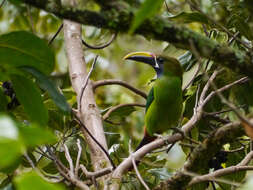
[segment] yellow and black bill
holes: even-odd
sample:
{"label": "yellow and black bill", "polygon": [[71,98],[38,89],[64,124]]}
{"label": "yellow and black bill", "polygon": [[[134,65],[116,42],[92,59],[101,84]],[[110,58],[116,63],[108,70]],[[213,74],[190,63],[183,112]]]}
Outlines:
{"label": "yellow and black bill", "polygon": [[152,53],[148,52],[133,52],[128,54],[122,59],[125,59],[141,62],[151,65],[154,68],[159,68],[159,66],[157,62],[156,55]]}

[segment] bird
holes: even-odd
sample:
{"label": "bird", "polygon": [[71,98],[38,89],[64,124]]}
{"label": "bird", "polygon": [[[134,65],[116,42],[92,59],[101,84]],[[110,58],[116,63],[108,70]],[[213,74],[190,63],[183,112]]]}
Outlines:
{"label": "bird", "polygon": [[182,80],[183,70],[178,60],[172,57],[170,57],[164,54],[158,55],[148,52],[133,52],[126,55],[123,59],[126,60],[130,60],[145,63],[151,66],[155,71],[157,75],[157,79],[152,83],[154,83],[151,89],[148,94],[146,102],[145,115],[144,136],[143,138],[135,150],[136,151],[145,145],[155,140],[157,136],[170,129],[176,126],[181,116],[182,112],[183,105],[182,90]]}

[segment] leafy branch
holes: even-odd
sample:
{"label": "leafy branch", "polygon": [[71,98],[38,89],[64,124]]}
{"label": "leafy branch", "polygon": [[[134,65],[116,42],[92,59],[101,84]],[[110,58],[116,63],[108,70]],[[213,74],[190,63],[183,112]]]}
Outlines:
{"label": "leafy branch", "polygon": [[[184,27],[175,25],[166,18],[156,16],[146,20],[135,30],[135,34],[139,34],[146,37],[169,42],[179,48],[190,50],[193,43],[201,57],[207,58],[215,61],[219,64],[228,68],[238,73],[248,75],[249,77],[253,77],[253,73],[252,54],[249,52],[245,52],[238,50],[234,50],[226,45],[222,45],[204,36]],[[126,4],[122,5],[120,4],[109,10],[104,10],[101,12],[97,12],[86,10],[81,10],[76,7],[74,8],[64,6],[59,1],[29,0],[22,0],[23,2],[52,13],[61,18],[68,19],[87,25],[91,25],[100,28],[111,29],[109,30],[126,33],[130,28],[134,13],[133,13],[131,8]]]}

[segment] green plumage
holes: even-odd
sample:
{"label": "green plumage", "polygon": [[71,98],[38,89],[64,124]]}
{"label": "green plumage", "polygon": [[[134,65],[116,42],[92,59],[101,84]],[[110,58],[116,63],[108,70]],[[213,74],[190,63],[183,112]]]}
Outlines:
{"label": "green plumage", "polygon": [[151,53],[147,52],[135,52],[127,55],[124,59],[127,59],[142,62],[150,65],[154,68],[156,72],[158,77],[155,81],[153,86],[148,95],[146,104],[145,123],[145,127],[144,136],[142,140],[136,150],[137,150],[146,144],[154,140],[155,138],[154,134],[160,134],[168,130],[172,127],[176,127],[177,124],[181,115],[183,105],[182,94],[182,77],[183,71],[181,66],[179,62],[175,59],[171,57],[165,56],[157,56]]}
{"label": "green plumage", "polygon": [[182,109],[182,89],[181,91],[182,79],[181,81],[182,76],[180,76],[172,72],[165,72],[165,69],[171,69],[168,67],[166,62],[164,62],[164,72],[161,77],[156,80],[153,87],[150,92],[148,96],[146,105],[145,124],[148,135],[152,136],[156,133],[161,133],[167,130],[174,125],[176,125],[180,117]]}

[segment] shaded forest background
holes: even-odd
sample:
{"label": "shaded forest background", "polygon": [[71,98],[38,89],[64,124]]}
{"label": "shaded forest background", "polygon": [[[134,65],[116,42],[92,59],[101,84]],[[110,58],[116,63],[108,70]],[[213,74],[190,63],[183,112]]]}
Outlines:
{"label": "shaded forest background", "polygon": [[[252,41],[253,37],[253,3],[249,0],[169,0],[165,1],[137,0],[114,1],[86,0],[80,1],[22,0],[3,0],[0,10],[0,100],[0,189],[5,190],[48,189],[52,190],[69,189],[149,189],[236,189],[247,190],[252,188],[251,159],[253,155],[251,137],[252,98],[253,86],[251,80],[253,73]],[[169,131],[151,145],[133,154],[132,150],[137,146],[143,135],[146,95],[152,86],[155,73],[153,69],[146,65],[122,60],[126,54],[135,51],[146,51],[158,54],[164,53],[178,59],[185,70],[183,78],[184,100],[184,111],[181,125],[186,137]],[[137,170],[127,171],[132,163],[131,156],[142,160]],[[87,133],[87,128],[108,153],[111,160],[104,153],[94,140]],[[84,75],[72,77],[78,69],[75,64],[84,69]],[[81,36],[77,33],[79,25],[71,21],[81,22]],[[82,55],[76,55],[72,49],[75,45]],[[108,43],[104,48],[89,48],[86,43],[92,46],[101,46]],[[177,143],[167,154],[167,150],[173,142]],[[79,56],[79,62],[70,58]],[[85,116],[92,114],[91,120]],[[74,82],[80,76],[80,82]],[[86,100],[80,102],[80,96]],[[85,61],[80,63],[83,55]]]}

